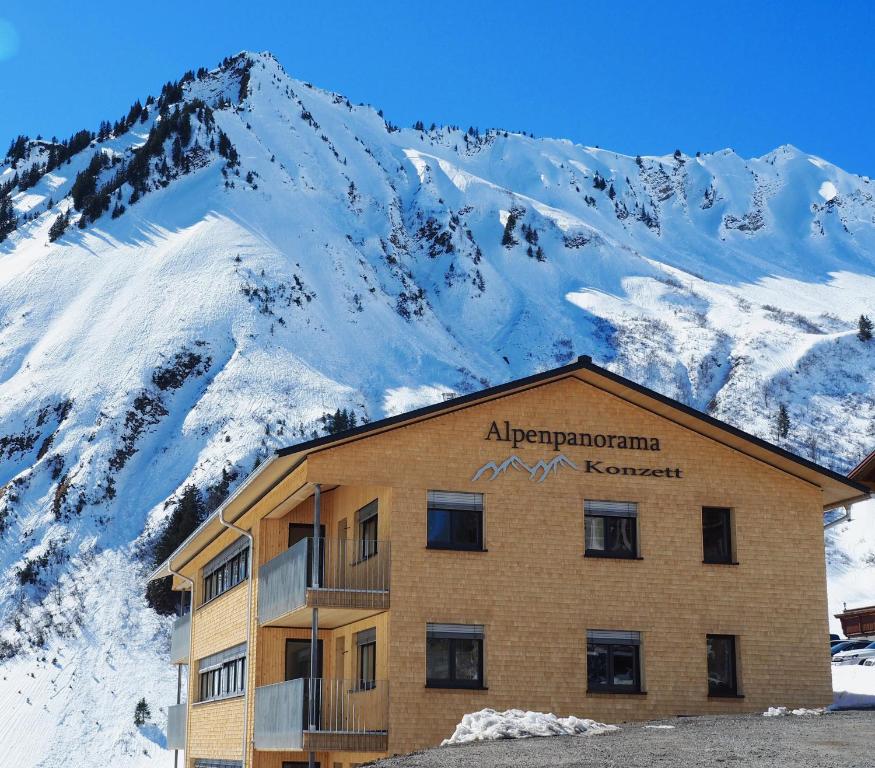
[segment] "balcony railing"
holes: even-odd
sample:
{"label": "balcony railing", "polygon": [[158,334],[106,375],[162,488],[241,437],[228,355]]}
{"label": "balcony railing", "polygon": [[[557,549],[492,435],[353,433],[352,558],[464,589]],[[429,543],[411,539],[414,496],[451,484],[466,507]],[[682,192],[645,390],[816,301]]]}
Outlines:
{"label": "balcony railing", "polygon": [[254,734],[255,748],[261,750],[289,750],[386,752],[388,740],[388,681],[381,680],[367,683],[351,680],[312,678],[300,678],[293,680],[256,688]]}
{"label": "balcony railing", "polygon": [[[352,616],[378,612],[389,608],[390,545],[388,541],[306,538],[263,565],[259,570],[258,613],[260,625],[274,622],[301,609],[314,607],[353,610]],[[313,575],[313,557],[318,548],[320,563],[319,574]]]}
{"label": "balcony railing", "polygon": [[174,750],[181,750],[185,749],[186,728],[186,717],[187,703],[183,703],[169,706],[166,732],[167,744],[167,749]]}
{"label": "balcony railing", "polygon": [[187,613],[177,618],[174,623],[171,636],[171,642],[170,655],[172,664],[188,664],[190,655],[190,632],[191,614]]}

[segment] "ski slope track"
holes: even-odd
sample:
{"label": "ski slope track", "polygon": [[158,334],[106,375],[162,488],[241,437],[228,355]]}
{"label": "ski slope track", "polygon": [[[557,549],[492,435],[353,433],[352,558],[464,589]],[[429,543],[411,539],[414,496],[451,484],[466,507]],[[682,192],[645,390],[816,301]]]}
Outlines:
{"label": "ski slope track", "polygon": [[[51,141],[28,139],[0,168],[17,223],[0,243],[0,707],[0,765],[135,768],[170,764],[160,731],[175,694],[175,673],[167,662],[170,621],[147,608],[143,595],[153,542],[188,482],[205,493],[231,475],[230,489],[273,450],[323,432],[322,415],[344,407],[362,419],[374,419],[569,362],[580,354],[673,398],[770,440],[781,403],[791,415],[784,447],[844,472],[875,445],[875,345],[856,338],[858,316],[875,313],[875,184],[788,145],[751,160],[729,151],[639,157],[506,131],[443,127],[398,130],[375,109],[291,78],[271,55],[243,53],[190,77],[119,129],[105,131],[46,173]],[[860,504],[853,521],[826,536],[832,610],[875,596],[875,509]],[[90,215],[73,207],[74,180],[95,162],[96,210]],[[150,723],[135,728],[132,711],[142,696],[153,711]],[[160,134],[178,109],[186,114],[186,129]],[[67,211],[70,225],[52,240],[49,230]]]}

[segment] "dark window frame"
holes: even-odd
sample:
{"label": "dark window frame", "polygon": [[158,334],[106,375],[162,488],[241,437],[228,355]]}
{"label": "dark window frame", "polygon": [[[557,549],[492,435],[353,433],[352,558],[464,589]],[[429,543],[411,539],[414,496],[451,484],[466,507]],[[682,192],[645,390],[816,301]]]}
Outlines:
{"label": "dark window frame", "polygon": [[356,512],[358,538],[357,555],[359,563],[378,555],[379,509],[378,499],[374,499]]}
{"label": "dark window frame", "polygon": [[[437,550],[474,551],[485,551],[484,534],[485,503],[482,494],[469,494],[480,496],[479,508],[463,509],[447,504],[441,504],[428,499],[427,504],[426,537],[426,548]],[[438,540],[431,537],[433,512],[449,515],[449,538],[445,540]],[[466,527],[461,521],[465,517],[475,520],[476,541],[471,543],[460,540],[459,532]],[[438,491],[431,491],[428,493],[447,493]]]}
{"label": "dark window frame", "polygon": [[[596,558],[634,560],[640,559],[637,502],[614,502],[599,500],[585,500],[584,505],[584,557]],[[610,521],[619,520],[631,521],[631,551],[607,548],[607,531]],[[606,547],[602,549],[594,549],[589,547],[589,537],[587,533],[587,525],[595,520],[601,520],[604,528],[604,536]],[[598,510],[598,504],[607,505],[624,505],[630,508],[628,512],[624,514],[617,511]]]}
{"label": "dark window frame", "polygon": [[[587,647],[586,651],[587,665],[587,693],[605,693],[639,695],[644,693],[642,686],[642,675],[641,642],[633,642],[604,638],[592,639],[587,636]],[[631,649],[633,653],[633,682],[631,686],[625,685],[618,685],[611,682],[604,684],[592,682],[590,664],[591,648],[605,648],[607,653],[607,678],[612,681],[614,677],[614,654],[619,650],[627,651]]]}
{"label": "dark window frame", "polygon": [[[376,639],[374,639],[358,644],[357,659],[357,690],[370,690],[376,687]],[[370,656],[369,662],[369,677],[366,677],[366,656]]]}
{"label": "dark window frame", "polygon": [[[726,565],[737,564],[734,554],[733,516],[731,507],[702,506],[703,564]],[[716,512],[721,513],[722,519],[719,526],[722,542],[722,546],[727,552],[723,555],[709,555],[709,549],[714,550],[709,545],[707,538],[709,531],[714,530],[717,526],[706,524],[706,515]]]}
{"label": "dark window frame", "polygon": [[[737,636],[733,635],[708,633],[706,637],[706,659],[708,671],[708,697],[713,698],[740,698],[738,679],[738,649]],[[713,640],[729,641],[731,648],[731,684],[727,686],[717,686],[712,684],[710,647]]]}
{"label": "dark window frame", "polygon": [[[484,660],[485,640],[481,627],[478,635],[474,632],[468,635],[461,634],[452,637],[426,634],[426,688],[432,688],[480,690],[486,689],[484,677]],[[477,643],[477,679],[458,678],[456,674],[456,660],[459,647],[462,643],[469,643],[472,642]],[[428,676],[428,666],[429,646],[432,641],[448,642],[448,672],[446,678],[432,678]]]}

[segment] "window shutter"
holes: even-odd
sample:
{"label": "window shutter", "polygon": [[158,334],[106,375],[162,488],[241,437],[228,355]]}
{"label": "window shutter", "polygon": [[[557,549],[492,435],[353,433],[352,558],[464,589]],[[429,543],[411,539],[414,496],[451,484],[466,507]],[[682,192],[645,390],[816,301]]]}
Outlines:
{"label": "window shutter", "polygon": [[633,502],[599,501],[601,500],[585,500],[584,505],[584,510],[586,515],[593,515],[619,517],[637,517],[637,503]]}
{"label": "window shutter", "polygon": [[374,500],[358,510],[356,514],[358,522],[361,523],[378,514],[378,501]]}
{"label": "window shutter", "polygon": [[455,492],[437,491],[428,491],[428,508],[449,509],[467,511],[482,511],[483,507],[483,493],[477,493]]}
{"label": "window shutter", "polygon": [[440,624],[427,624],[427,638],[444,639],[451,639],[455,638],[464,639],[483,639],[484,634],[483,625]]}
{"label": "window shutter", "polygon": [[198,669],[200,673],[221,667],[225,662],[244,657],[246,653],[246,642],[212,655],[201,658],[198,663]]}
{"label": "window shutter", "polygon": [[205,565],[203,568],[203,573],[205,577],[216,571],[240,552],[248,548],[248,539],[242,535],[233,543]]}
{"label": "window shutter", "polygon": [[631,645],[640,645],[640,632],[634,631],[600,630],[587,630],[587,642],[592,643],[622,644]]}
{"label": "window shutter", "polygon": [[360,646],[376,642],[376,628],[371,628],[357,633],[356,638],[356,644]]}

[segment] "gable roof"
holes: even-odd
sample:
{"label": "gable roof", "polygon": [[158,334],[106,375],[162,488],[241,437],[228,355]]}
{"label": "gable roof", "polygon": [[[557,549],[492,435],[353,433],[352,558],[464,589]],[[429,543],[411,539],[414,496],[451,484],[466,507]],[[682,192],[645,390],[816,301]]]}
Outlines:
{"label": "gable roof", "polygon": [[[207,535],[208,543],[214,541],[225,529],[218,520],[220,513],[231,522],[236,521],[302,463],[310,454],[366,438],[560,380],[573,377],[647,411],[653,413],[821,488],[823,492],[823,505],[825,509],[867,498],[875,489],[875,484],[868,485],[857,478],[847,477],[672,399],[595,364],[589,356],[584,355],[569,364],[356,427],[346,431],[313,439],[276,450],[273,456],[249,475],[241,486],[206,520],[177,549],[152,575],[150,579],[168,576],[170,564],[182,567],[175,562],[178,555],[197,539]],[[875,473],[875,451],[869,456]]]}

